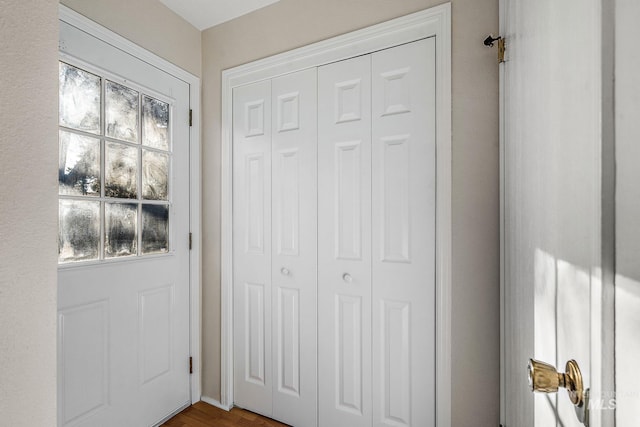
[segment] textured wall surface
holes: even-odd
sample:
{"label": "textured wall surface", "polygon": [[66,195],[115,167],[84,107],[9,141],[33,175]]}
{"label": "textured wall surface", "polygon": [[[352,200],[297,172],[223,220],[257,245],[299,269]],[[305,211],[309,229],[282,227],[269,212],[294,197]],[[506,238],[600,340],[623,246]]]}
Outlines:
{"label": "textured wall surface", "polygon": [[[452,386],[453,426],[496,426],[499,418],[499,139],[498,132],[498,69],[494,51],[482,47],[482,39],[489,33],[498,33],[498,0],[453,0],[453,59],[452,70],[453,112],[453,178],[453,263]],[[220,260],[221,71],[245,63],[443,3],[438,0],[282,0],[273,5],[204,31],[202,39],[203,57],[203,224],[204,228],[203,313],[204,358],[203,377],[203,395],[218,399],[220,395]]]}
{"label": "textured wall surface", "polygon": [[201,73],[201,32],[194,27],[157,0],[61,0],[60,3],[91,19],[174,64],[199,77]]}
{"label": "textured wall surface", "polygon": [[56,303],[57,249],[57,78],[58,2],[32,0],[0,1],[0,158],[0,302],[0,424],[13,427],[56,426]]}

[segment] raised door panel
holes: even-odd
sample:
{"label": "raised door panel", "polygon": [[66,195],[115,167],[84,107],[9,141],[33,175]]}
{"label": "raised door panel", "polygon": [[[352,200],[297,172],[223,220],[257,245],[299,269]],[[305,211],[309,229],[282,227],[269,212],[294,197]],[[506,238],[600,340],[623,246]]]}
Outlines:
{"label": "raised door panel", "polygon": [[166,285],[156,288],[148,289],[138,293],[139,361],[139,380],[141,386],[148,384],[170,372],[173,362],[171,352],[171,346],[173,341],[172,316],[175,310],[174,305],[175,286],[171,285]]}
{"label": "raised door panel", "polygon": [[72,425],[91,418],[93,414],[106,409],[109,405],[109,383],[110,371],[108,354],[109,350],[109,306],[108,301],[104,300],[81,305],[59,311],[58,316],[59,327],[58,342],[59,366],[60,366],[58,391],[59,395],[60,414],[59,425],[64,426]]}
{"label": "raised door panel", "polygon": [[317,422],[317,317],[316,305],[317,289],[317,70],[313,68],[272,79],[272,201],[273,221],[272,262],[271,273],[273,290],[272,295],[273,354],[272,369],[274,378],[273,391],[273,417],[290,425],[303,426],[315,426]]}
{"label": "raised door panel", "polygon": [[412,426],[427,427],[435,425],[435,191],[436,184],[435,117],[435,40],[431,38],[378,52],[372,55],[372,240],[373,372],[373,426]]}
{"label": "raised door panel", "polygon": [[371,398],[371,144],[371,57],[367,55],[318,68],[318,237],[318,324],[319,360],[318,364],[319,426],[371,426]]}
{"label": "raised door panel", "polygon": [[234,376],[235,404],[268,416],[272,416],[272,345],[271,322],[272,311],[271,256],[271,193],[271,85],[268,81],[235,88],[233,95],[233,204],[233,228],[234,336]]}

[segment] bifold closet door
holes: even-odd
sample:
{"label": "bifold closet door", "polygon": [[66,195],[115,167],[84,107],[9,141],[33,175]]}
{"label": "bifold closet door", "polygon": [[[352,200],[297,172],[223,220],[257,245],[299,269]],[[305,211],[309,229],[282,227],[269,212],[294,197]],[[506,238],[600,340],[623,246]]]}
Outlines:
{"label": "bifold closet door", "polygon": [[404,426],[435,427],[435,267],[436,183],[435,38],[429,38],[372,54],[372,266],[373,426]]}
{"label": "bifold closet door", "polygon": [[272,335],[273,339],[272,370],[274,378],[273,393],[273,418],[294,426],[309,427],[317,425],[317,285],[317,72],[314,68],[272,79],[272,213],[273,217],[272,268]]}
{"label": "bifold closet door", "polygon": [[266,81],[235,88],[233,94],[233,264],[234,320],[234,404],[262,414],[272,415],[272,340],[271,227],[271,81]]}
{"label": "bifold closet door", "polygon": [[372,418],[371,377],[371,56],[367,55],[320,67],[318,71],[318,236],[318,301],[319,367],[318,371],[319,391],[319,426],[370,427]]}
{"label": "bifold closet door", "polygon": [[319,181],[318,309],[319,313],[319,426],[408,426],[431,427],[435,424],[435,44],[432,38],[319,67],[319,140],[318,159]]}
{"label": "bifold closet door", "polygon": [[317,422],[317,181],[317,82],[315,68],[234,89],[233,131],[234,135],[234,212],[234,404],[296,426],[315,426]]}

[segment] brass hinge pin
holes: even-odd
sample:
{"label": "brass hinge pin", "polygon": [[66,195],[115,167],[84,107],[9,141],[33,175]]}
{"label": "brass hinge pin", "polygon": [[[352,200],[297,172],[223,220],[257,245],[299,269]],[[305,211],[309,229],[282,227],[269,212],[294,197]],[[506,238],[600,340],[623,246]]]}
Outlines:
{"label": "brass hinge pin", "polygon": [[505,61],[505,53],[506,47],[505,42],[505,38],[500,38],[498,41],[498,59],[499,63],[504,63]]}

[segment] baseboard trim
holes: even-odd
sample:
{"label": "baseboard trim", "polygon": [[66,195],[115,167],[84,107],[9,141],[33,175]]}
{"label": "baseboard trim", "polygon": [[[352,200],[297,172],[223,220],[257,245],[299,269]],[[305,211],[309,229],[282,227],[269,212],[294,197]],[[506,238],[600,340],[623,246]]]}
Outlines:
{"label": "baseboard trim", "polygon": [[201,401],[202,401],[218,408],[226,411],[230,411],[233,406],[223,405],[219,400],[208,397],[203,395],[202,397],[201,395]]}
{"label": "baseboard trim", "polygon": [[165,422],[169,420],[187,408],[191,406],[191,402],[186,402],[186,403],[182,405],[182,406],[175,410],[173,412],[166,416],[158,422],[154,424],[153,423],[153,427],[158,427],[162,426]]}

